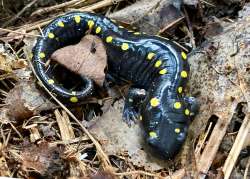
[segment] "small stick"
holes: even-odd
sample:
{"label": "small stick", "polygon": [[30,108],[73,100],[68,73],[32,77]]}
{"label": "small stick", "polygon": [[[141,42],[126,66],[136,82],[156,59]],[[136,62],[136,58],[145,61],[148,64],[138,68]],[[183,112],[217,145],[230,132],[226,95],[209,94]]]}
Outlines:
{"label": "small stick", "polygon": [[[106,0],[99,2],[87,7],[84,7],[76,10],[84,12],[88,11],[92,11],[100,8],[102,8],[113,4],[113,1],[111,0]],[[27,32],[42,27],[46,25],[53,19],[64,14],[65,13],[61,13],[55,17],[51,18],[45,20],[35,24],[34,26],[34,24],[30,24],[26,26],[22,26],[18,28],[20,29],[25,29]],[[71,11],[75,11],[75,9],[71,9]],[[124,1],[122,0],[121,0],[119,1]]]}
{"label": "small stick", "polygon": [[78,4],[82,2],[84,2],[87,0],[71,0],[71,1],[63,3],[49,7],[44,8],[36,10],[36,11],[31,14],[31,16],[36,15],[40,15],[51,12],[52,11],[58,9],[63,8],[67,6],[71,6],[77,3]]}
{"label": "small stick", "polygon": [[163,179],[164,177],[159,176],[159,175],[143,171],[139,170],[138,171],[134,171],[119,173],[113,173],[116,175],[121,176],[132,175],[136,175],[140,174],[154,177]]}
{"label": "small stick", "polygon": [[[85,7],[79,9],[77,10],[84,11],[92,11],[96,9],[99,9],[104,7],[109,6],[114,4],[114,0],[103,0],[103,1],[95,3],[95,4]],[[119,0],[119,2],[123,1],[125,0]]]}
{"label": "small stick", "polygon": [[187,12],[185,7],[182,9],[184,9],[184,13],[185,13],[186,20],[188,27],[188,33],[189,31],[188,35],[189,33],[191,43],[193,48],[196,48],[195,40],[193,30],[192,25],[190,21],[190,19]]}
{"label": "small stick", "polygon": [[244,179],[247,179],[249,169],[250,165],[250,159],[248,159],[248,160],[244,174]]}
{"label": "small stick", "polygon": [[249,138],[248,139],[248,134],[250,131],[250,113],[248,113],[245,117],[239,131],[232,148],[227,158],[223,167],[224,177],[226,179],[228,179],[229,178],[235,164],[240,153],[240,152],[244,146],[244,143],[247,142],[248,142]]}
{"label": "small stick", "polygon": [[33,34],[20,32],[11,30],[10,29],[0,28],[0,32],[1,31],[12,33],[18,34],[26,36],[37,37],[43,37],[41,35],[37,35]]}
{"label": "small stick", "polygon": [[8,21],[2,25],[2,27],[6,27],[7,26],[18,18],[28,9],[38,1],[39,0],[34,0],[32,1],[28,4],[18,13],[12,18]]}
{"label": "small stick", "polygon": [[181,17],[172,22],[168,25],[164,27],[164,28],[159,31],[157,35],[159,35],[171,27],[178,23],[182,21],[185,17]]}
{"label": "small stick", "polygon": [[205,4],[209,5],[213,7],[215,7],[217,6],[204,0],[199,0]]}
{"label": "small stick", "polygon": [[200,146],[196,148],[195,151],[195,158],[199,159],[198,158],[200,157],[200,153],[202,149],[202,147],[204,147],[205,142],[210,131],[212,126],[212,122],[210,122],[207,132],[206,132],[204,137],[203,140],[199,141],[197,145],[198,146]]}

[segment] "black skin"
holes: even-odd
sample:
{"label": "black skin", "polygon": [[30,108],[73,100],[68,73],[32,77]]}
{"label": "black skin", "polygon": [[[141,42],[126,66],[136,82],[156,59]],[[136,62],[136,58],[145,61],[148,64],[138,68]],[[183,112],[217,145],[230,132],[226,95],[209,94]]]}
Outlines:
{"label": "black skin", "polygon": [[90,79],[83,77],[86,87],[80,91],[73,92],[64,88],[52,80],[53,78],[50,72],[46,68],[44,64],[55,50],[70,44],[76,43],[83,37],[86,32],[96,35],[102,39],[105,45],[108,58],[108,63],[106,75],[107,79],[119,84],[124,81],[131,82],[133,85],[129,91],[125,101],[123,116],[124,120],[129,124],[137,118],[142,120],[145,130],[147,142],[152,149],[153,153],[164,159],[173,158],[179,151],[186,137],[188,127],[190,120],[195,114],[198,108],[194,98],[184,96],[183,91],[186,85],[189,74],[189,66],[186,58],[186,54],[179,49],[175,44],[168,40],[160,37],[131,32],[117,25],[109,19],[103,16],[90,13],[73,12],[57,18],[50,23],[43,31],[44,37],[38,39],[36,45],[33,50],[33,62],[36,73],[46,87],[64,101],[78,102],[82,100],[87,96],[91,95],[93,91],[93,83]]}

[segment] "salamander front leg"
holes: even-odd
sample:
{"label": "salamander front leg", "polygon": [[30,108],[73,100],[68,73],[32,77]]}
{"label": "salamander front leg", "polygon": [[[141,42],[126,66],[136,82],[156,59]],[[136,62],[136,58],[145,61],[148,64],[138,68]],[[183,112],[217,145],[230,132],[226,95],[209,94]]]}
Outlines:
{"label": "salamander front leg", "polygon": [[139,106],[144,99],[146,95],[146,93],[144,89],[133,88],[131,87],[128,92],[127,97],[126,96],[123,112],[123,119],[130,127],[133,121],[134,123],[139,117]]}

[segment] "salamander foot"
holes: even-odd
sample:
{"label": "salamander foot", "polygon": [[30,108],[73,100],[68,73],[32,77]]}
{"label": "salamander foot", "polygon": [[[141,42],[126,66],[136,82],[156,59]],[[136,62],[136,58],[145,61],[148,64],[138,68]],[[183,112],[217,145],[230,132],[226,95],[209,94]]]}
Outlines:
{"label": "salamander foot", "polygon": [[139,113],[132,107],[128,107],[124,106],[123,112],[123,116],[121,117],[123,117],[123,121],[126,122],[130,127],[134,122],[135,124],[135,122],[139,117]]}

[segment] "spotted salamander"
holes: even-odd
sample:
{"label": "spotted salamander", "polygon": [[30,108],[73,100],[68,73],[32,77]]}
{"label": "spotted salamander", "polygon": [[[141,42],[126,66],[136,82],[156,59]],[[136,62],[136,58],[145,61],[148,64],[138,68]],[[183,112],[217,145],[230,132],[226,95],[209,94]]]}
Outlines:
{"label": "spotted salamander", "polygon": [[141,120],[145,129],[146,141],[149,145],[153,153],[165,159],[172,158],[178,153],[187,135],[187,130],[191,119],[197,108],[197,104],[194,98],[190,97],[185,97],[183,92],[189,76],[189,67],[186,53],[182,51],[172,42],[162,37],[148,35],[138,32],[129,31],[122,27],[115,24],[113,20],[103,16],[91,13],[72,12],[55,19],[43,29],[43,37],[39,38],[33,50],[33,65],[38,76],[47,88],[62,99],[74,103],[79,102],[87,96],[91,95],[93,91],[93,84],[92,80],[86,77],[82,77],[86,85],[84,89],[77,91],[71,91],[56,83],[51,74],[45,65],[51,55],[55,50],[78,41],[88,32],[101,38],[105,45],[108,58],[106,77],[114,82],[129,81],[133,84],[129,90],[125,103],[123,113],[123,118],[128,122],[137,118]]}

